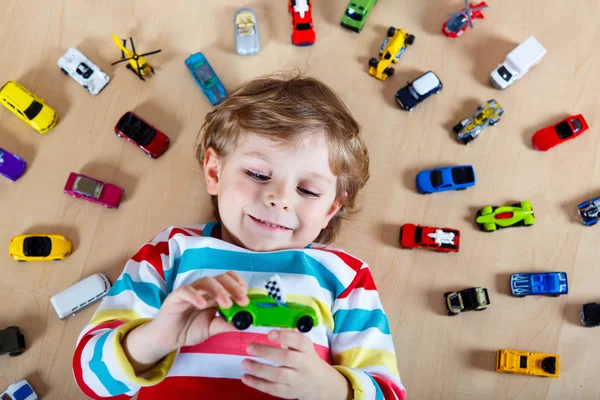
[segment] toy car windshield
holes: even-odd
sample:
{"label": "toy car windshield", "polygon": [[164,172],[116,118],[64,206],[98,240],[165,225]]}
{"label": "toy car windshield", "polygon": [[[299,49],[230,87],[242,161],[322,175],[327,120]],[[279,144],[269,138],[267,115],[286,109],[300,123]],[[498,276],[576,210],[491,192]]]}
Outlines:
{"label": "toy car windshield", "polygon": [[80,76],[81,74],[84,79],[87,79],[92,75],[94,71],[90,68],[83,62],[79,64],[76,70],[76,71]]}
{"label": "toy car windshield", "polygon": [[354,9],[350,8],[347,8],[346,15],[347,16],[352,19],[359,22],[362,21],[363,17],[363,15],[359,13],[357,13]]}
{"label": "toy car windshield", "polygon": [[30,257],[47,257],[51,252],[51,239],[47,237],[28,237],[24,240],[23,247],[24,255]]}
{"label": "toy car windshield", "polygon": [[208,64],[205,63],[193,69],[194,73],[194,74],[202,84],[203,85],[207,87],[207,88],[211,86],[212,82],[210,82],[214,77],[214,75],[211,69],[208,65]]}
{"label": "toy car windshield", "polygon": [[561,139],[565,139],[573,135],[573,132],[568,123],[568,122],[565,121],[558,124],[555,129]]}
{"label": "toy car windshield", "polygon": [[411,84],[408,88],[408,90],[410,94],[413,98],[417,100],[419,99],[419,95],[413,87]]}
{"label": "toy car windshield", "polygon": [[309,30],[311,29],[311,25],[308,23],[299,23],[301,24],[297,24],[296,27],[297,30]]}
{"label": "toy car windshield", "polygon": [[417,243],[421,243],[422,241],[422,236],[423,230],[420,226],[415,229],[415,242]]}
{"label": "toy car windshield", "polygon": [[435,170],[431,172],[430,177],[431,183],[433,187],[437,187],[441,186],[443,182],[442,178],[442,174],[441,171],[437,170]]}
{"label": "toy car windshield", "polygon": [[73,186],[73,190],[81,194],[98,199],[99,199],[101,193],[103,188],[103,184],[86,178],[81,177],[77,177],[74,182]]}
{"label": "toy car windshield", "polygon": [[446,26],[448,30],[452,32],[456,32],[463,28],[466,24],[467,20],[464,15],[465,14],[461,14],[456,16],[449,21]]}
{"label": "toy car windshield", "polygon": [[458,295],[457,293],[450,298],[450,304],[451,304],[453,308],[459,308],[461,307]]}
{"label": "toy car windshield", "polygon": [[501,66],[497,71],[500,76],[505,80],[508,82],[512,77],[512,74],[503,66]]}
{"label": "toy car windshield", "polygon": [[35,100],[33,100],[31,104],[24,112],[24,113],[29,120],[33,120],[39,113],[42,110],[43,106],[42,104]]}

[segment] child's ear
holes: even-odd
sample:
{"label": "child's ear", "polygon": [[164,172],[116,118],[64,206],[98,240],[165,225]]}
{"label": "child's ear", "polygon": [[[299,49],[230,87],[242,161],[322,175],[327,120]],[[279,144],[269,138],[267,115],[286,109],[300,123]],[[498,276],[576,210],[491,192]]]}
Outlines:
{"label": "child's ear", "polygon": [[326,229],[331,219],[340,209],[343,205],[347,197],[347,193],[344,193],[341,197],[336,199],[332,204],[326,216],[322,229]]}
{"label": "child's ear", "polygon": [[207,188],[207,192],[211,195],[217,195],[218,191],[217,190],[219,182],[220,168],[221,164],[216,152],[214,148],[210,147],[205,151],[204,160],[204,174]]}

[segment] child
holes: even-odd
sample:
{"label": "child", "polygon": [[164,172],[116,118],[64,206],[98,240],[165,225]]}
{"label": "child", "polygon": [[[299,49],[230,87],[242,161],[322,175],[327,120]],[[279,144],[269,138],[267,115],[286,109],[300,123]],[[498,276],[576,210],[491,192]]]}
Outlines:
{"label": "child", "polygon": [[[328,247],[339,232],[342,217],[354,210],[356,196],[368,179],[368,156],[358,125],[340,99],[327,86],[313,78],[268,77],[247,82],[231,94],[220,106],[206,116],[197,156],[203,168],[208,193],[212,196],[217,221],[203,225],[168,228],[140,249],[126,264],[123,272],[79,337],[72,366],[77,385],[91,398],[115,397],[125,399],[138,393],[138,399],[267,399],[271,398],[326,399],[406,399],[399,377],[390,329],[368,266],[345,252]],[[266,293],[264,281],[278,273],[287,292],[287,301],[309,305],[317,311],[318,323],[307,334],[294,330],[251,326],[242,332],[216,314],[218,307],[229,308],[234,302],[247,306],[249,293]]]}

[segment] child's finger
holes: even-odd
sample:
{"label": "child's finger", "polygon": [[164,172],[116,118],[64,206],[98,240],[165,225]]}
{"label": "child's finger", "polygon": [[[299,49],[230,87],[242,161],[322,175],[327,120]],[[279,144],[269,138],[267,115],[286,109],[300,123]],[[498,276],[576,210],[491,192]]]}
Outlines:
{"label": "child's finger", "polygon": [[190,285],[186,285],[177,290],[177,300],[181,302],[185,302],[190,304],[195,307],[201,309],[208,307],[208,302],[206,298],[202,294],[197,291]]}
{"label": "child's finger", "polygon": [[230,270],[225,274],[230,276],[241,285],[244,287],[247,287],[247,283],[237,272],[233,271]]}
{"label": "child's finger", "polygon": [[308,337],[301,333],[297,331],[288,329],[282,329],[278,330],[272,330],[268,335],[269,340],[278,343],[282,346],[303,352],[307,352],[314,349],[312,343]]}
{"label": "child's finger", "polygon": [[238,281],[234,279],[235,278],[228,274],[223,274],[216,278],[223,286],[228,293],[232,296],[237,303],[243,306],[248,304],[249,300],[247,296],[246,291],[247,290],[245,285],[240,285]]}
{"label": "child's finger", "polygon": [[213,297],[217,301],[218,305],[224,308],[229,308],[232,304],[229,294],[222,284],[213,277],[204,277],[190,284],[196,291],[202,294],[207,294]]}

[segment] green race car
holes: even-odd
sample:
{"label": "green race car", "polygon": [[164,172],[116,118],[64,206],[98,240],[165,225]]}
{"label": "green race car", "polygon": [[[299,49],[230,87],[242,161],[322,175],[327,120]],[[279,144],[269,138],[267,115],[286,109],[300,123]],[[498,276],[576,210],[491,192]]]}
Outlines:
{"label": "green race car", "polygon": [[341,22],[341,26],[348,29],[359,33],[364,26],[367,17],[377,0],[350,0],[345,13],[342,18]]}
{"label": "green race car", "polygon": [[219,312],[225,318],[227,322],[232,322],[235,327],[240,330],[246,330],[250,325],[286,328],[296,328],[301,332],[305,333],[310,331],[314,326],[318,325],[318,318],[314,309],[308,306],[296,303],[287,303],[278,301],[266,294],[250,294],[248,296],[250,301],[248,306],[242,307],[234,302],[232,307],[226,309],[220,308]]}
{"label": "green race car", "polygon": [[534,224],[535,219],[531,203],[528,201],[522,201],[522,202],[514,204],[510,206],[503,206],[497,207],[487,206],[480,209],[477,213],[476,222],[482,231],[491,232],[501,228],[516,226],[529,226]]}

